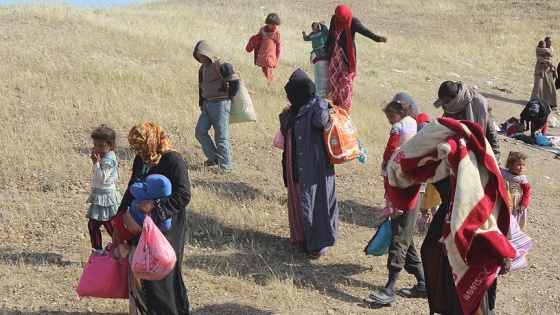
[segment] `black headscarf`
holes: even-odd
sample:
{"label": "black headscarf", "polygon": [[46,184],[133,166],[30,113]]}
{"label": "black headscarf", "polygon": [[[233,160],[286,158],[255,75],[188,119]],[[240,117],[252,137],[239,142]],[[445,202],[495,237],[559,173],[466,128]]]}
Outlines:
{"label": "black headscarf", "polygon": [[293,72],[284,88],[288,99],[291,105],[287,122],[282,128],[282,133],[285,134],[293,125],[295,120],[294,118],[302,107],[315,97],[316,89],[315,84],[300,67]]}

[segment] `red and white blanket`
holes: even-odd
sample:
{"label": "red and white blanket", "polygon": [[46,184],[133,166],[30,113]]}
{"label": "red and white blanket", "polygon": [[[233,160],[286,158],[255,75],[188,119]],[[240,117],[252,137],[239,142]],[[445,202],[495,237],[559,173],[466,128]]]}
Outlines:
{"label": "red and white blanket", "polygon": [[450,175],[451,193],[451,203],[443,230],[442,240],[445,244],[455,284],[464,314],[473,314],[478,308],[485,293],[494,280],[504,258],[513,258],[517,254],[506,237],[509,227],[508,195],[492,150],[478,124],[468,121],[458,121],[447,118],[438,118],[426,126],[394,153],[389,163],[386,184],[387,193],[391,203],[398,209],[412,209],[416,201],[421,182],[436,182]]}

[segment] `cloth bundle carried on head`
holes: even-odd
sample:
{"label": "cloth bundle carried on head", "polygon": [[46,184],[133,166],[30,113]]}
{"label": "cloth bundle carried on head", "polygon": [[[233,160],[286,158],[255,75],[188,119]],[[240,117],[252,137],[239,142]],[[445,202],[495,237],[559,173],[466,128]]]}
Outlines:
{"label": "cloth bundle carried on head", "polygon": [[426,126],[394,153],[387,167],[388,177],[386,189],[390,202],[399,209],[413,209],[422,182],[434,183],[450,176],[452,202],[444,225],[442,238],[445,245],[457,293],[464,313],[471,314],[478,308],[484,295],[494,280],[504,259],[516,257],[516,252],[506,237],[510,221],[508,194],[492,150],[479,124],[468,121],[459,121],[448,118],[438,118]]}

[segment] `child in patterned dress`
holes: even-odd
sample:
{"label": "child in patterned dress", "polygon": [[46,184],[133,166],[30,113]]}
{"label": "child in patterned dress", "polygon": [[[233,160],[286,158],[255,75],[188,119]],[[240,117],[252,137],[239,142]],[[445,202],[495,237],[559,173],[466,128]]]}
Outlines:
{"label": "child in patterned dress", "polygon": [[531,186],[527,178],[523,173],[523,169],[525,168],[525,162],[528,156],[521,152],[511,151],[508,156],[506,164],[506,169],[500,169],[501,172],[509,192],[511,205],[511,213],[519,225],[520,230],[524,232],[527,220],[527,208],[529,205],[529,200],[531,196]]}
{"label": "child in patterned dress", "polygon": [[511,209],[513,217],[517,220],[521,231],[525,231],[527,216],[528,205],[530,198],[530,184],[527,178],[524,174],[525,161],[527,160],[527,156],[523,153],[514,151],[511,151],[508,156],[506,164],[506,169],[501,169],[501,173],[509,192],[511,203]]}
{"label": "child in patterned dress", "polygon": [[90,155],[93,165],[93,176],[91,186],[91,193],[86,202],[90,204],[86,216],[89,220],[88,225],[92,250],[103,250],[102,235],[100,229],[102,225],[112,238],[113,232],[113,225],[110,220],[117,213],[117,209],[121,201],[121,196],[116,186],[119,177],[117,159],[113,150],[116,146],[116,136],[115,131],[105,125],[101,125],[90,134],[93,141],[93,147]]}

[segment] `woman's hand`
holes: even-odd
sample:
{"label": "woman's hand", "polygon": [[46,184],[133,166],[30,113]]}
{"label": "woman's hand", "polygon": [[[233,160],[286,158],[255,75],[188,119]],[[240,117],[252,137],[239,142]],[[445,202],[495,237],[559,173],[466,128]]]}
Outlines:
{"label": "woman's hand", "polygon": [[137,209],[145,214],[147,214],[151,212],[151,211],[155,209],[155,202],[152,200],[143,200],[137,205]]}

